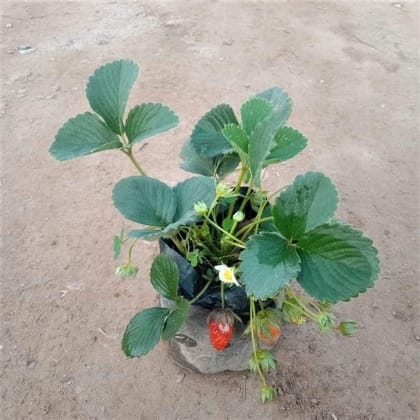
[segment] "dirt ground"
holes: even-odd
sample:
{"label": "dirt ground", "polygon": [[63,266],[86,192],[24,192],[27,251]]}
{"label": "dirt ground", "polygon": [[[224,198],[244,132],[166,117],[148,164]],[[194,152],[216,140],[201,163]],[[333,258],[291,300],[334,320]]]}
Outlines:
{"label": "dirt ground", "polygon": [[[400,420],[419,419],[419,358],[420,340],[418,266],[419,244],[419,72],[418,52],[420,7],[418,2],[333,2],[147,1],[1,2],[1,198],[2,202],[1,375],[1,419],[232,419]],[[160,100],[176,110],[182,121],[177,129],[150,141],[137,153],[148,174],[172,183],[190,176],[179,168],[179,151],[197,119],[213,106],[226,101],[237,109],[245,99],[273,85],[285,88],[295,102],[291,123],[308,136],[310,144],[301,157],[268,170],[264,185],[273,190],[292,181],[297,174],[310,170],[323,171],[333,179],[341,194],[340,216],[366,232],[379,247],[383,269],[376,287],[358,299],[336,307],[336,316],[359,321],[361,328],[353,338],[319,333],[313,325],[286,328],[276,352],[280,368],[271,378],[281,394],[276,403],[261,405],[257,398],[258,380],[248,373],[205,376],[190,373],[176,366],[168,357],[165,343],[143,359],[128,360],[120,350],[120,338],[129,319],[138,311],[157,302],[147,277],[151,261],[157,250],[156,244],[141,243],[135,257],[142,271],[135,280],[121,280],[113,275],[117,263],[112,260],[112,236],[129,225],[112,206],[111,191],[116,180],[136,173],[122,154],[107,152],[63,163],[53,160],[47,152],[58,128],[69,118],[89,107],[83,91],[88,77],[98,65],[120,58],[129,58],[140,64],[141,76],[132,93],[130,104]]]}

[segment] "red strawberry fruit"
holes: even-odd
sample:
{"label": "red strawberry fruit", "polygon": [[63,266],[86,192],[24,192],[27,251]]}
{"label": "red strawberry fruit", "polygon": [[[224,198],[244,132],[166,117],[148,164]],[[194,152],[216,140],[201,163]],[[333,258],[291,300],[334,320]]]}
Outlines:
{"label": "red strawberry fruit", "polygon": [[234,332],[234,317],[232,311],[229,309],[218,309],[212,311],[208,318],[208,323],[209,335],[212,346],[217,350],[224,350],[229,344],[231,339]]}

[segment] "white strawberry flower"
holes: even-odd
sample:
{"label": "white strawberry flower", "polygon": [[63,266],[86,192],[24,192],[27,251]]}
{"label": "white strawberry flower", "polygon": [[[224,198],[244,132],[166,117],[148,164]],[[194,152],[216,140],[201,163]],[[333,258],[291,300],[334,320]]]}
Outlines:
{"label": "white strawberry flower", "polygon": [[231,284],[235,284],[236,286],[240,286],[235,276],[234,269],[234,268],[226,266],[225,264],[221,264],[223,265],[218,265],[214,267],[219,273],[219,279],[224,283]]}

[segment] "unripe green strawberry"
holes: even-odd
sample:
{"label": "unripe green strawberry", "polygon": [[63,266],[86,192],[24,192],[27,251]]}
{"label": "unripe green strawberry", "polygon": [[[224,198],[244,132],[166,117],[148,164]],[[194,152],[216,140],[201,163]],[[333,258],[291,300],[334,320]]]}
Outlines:
{"label": "unripe green strawberry", "polygon": [[278,324],[272,324],[270,323],[258,332],[258,338],[263,342],[268,345],[273,346],[276,344],[281,334],[281,330]]}
{"label": "unripe green strawberry", "polygon": [[229,344],[233,335],[234,331],[234,317],[232,311],[229,309],[218,309],[213,311],[208,318],[208,323],[209,335],[210,341],[213,347],[217,350],[224,350]]}

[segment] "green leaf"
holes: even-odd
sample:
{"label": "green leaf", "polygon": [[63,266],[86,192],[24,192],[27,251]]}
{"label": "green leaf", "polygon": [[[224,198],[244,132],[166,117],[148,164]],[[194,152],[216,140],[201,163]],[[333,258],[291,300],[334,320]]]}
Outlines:
{"label": "green leaf", "polygon": [[281,127],[276,133],[274,139],[274,146],[271,150],[265,161],[264,166],[268,166],[270,164],[287,160],[293,157],[305,148],[307,144],[307,140],[305,136],[298,131],[290,127]]}
{"label": "green leaf", "polygon": [[248,151],[250,172],[255,186],[259,187],[261,183],[261,172],[265,162],[273,143],[274,133],[279,127],[275,118],[274,111],[273,114],[257,124],[249,139],[249,146]]}
{"label": "green leaf", "polygon": [[329,178],[321,173],[313,172],[309,172],[303,175],[299,175],[290,186],[279,195],[273,208],[274,223],[279,231],[287,238],[297,240],[306,232],[319,225],[329,222],[334,215],[338,204],[338,196],[335,187]]}
{"label": "green leaf", "polygon": [[52,156],[61,161],[75,158],[104,150],[120,148],[123,146],[120,141],[118,136],[114,133],[93,113],[86,112],[68,120],[58,132],[52,145],[49,150]]}
{"label": "green leaf", "polygon": [[138,75],[139,70],[137,65],[133,62],[129,60],[119,60],[104,65],[98,68],[89,79],[86,90],[87,97],[92,109],[102,117],[111,130],[118,134],[124,134],[123,116],[130,91]]}
{"label": "green leaf", "polygon": [[171,223],[166,226],[162,231],[162,235],[167,235],[175,231],[181,226],[189,225],[199,220],[199,218],[194,209],[194,204],[198,202],[204,202],[209,207],[215,197],[215,187],[214,182],[212,179],[204,177],[193,177],[182,182],[176,185],[173,190],[175,194],[176,212]]}
{"label": "green leaf", "polygon": [[184,144],[181,151],[181,157],[183,161],[181,168],[187,171],[210,177],[217,177],[221,179],[232,172],[238,166],[240,159],[236,153],[224,154],[209,158],[203,157],[197,152],[192,144],[191,139],[188,139]]}
{"label": "green leaf", "polygon": [[235,153],[228,154],[220,155],[214,158],[215,162],[214,165],[216,169],[216,174],[219,179],[222,179],[231,173],[236,169],[240,162],[239,156]]}
{"label": "green leaf", "polygon": [[307,293],[319,300],[324,300],[334,303],[340,301],[346,301],[373,286],[379,272],[379,261],[377,257],[377,251],[374,247],[371,240],[363,236],[361,232],[348,225],[334,223],[322,225],[305,234],[299,241],[298,250],[301,260],[301,271],[298,277],[298,281]]}
{"label": "green leaf", "polygon": [[242,261],[240,265],[240,270],[242,273],[241,281],[245,284],[248,296],[253,296],[257,299],[265,299],[271,297],[290,283],[296,276],[299,271],[299,257],[294,246],[289,246],[286,240],[280,235],[276,233],[262,233],[250,238],[246,245],[246,249],[241,254],[240,258]]}
{"label": "green leaf", "polygon": [[188,301],[182,297],[178,297],[176,300],[176,304],[175,308],[171,311],[166,320],[162,334],[163,339],[167,340],[173,337],[179,330],[187,318],[190,306]]}
{"label": "green leaf", "polygon": [[214,159],[212,158],[206,158],[200,155],[195,149],[192,142],[190,137],[184,144],[181,150],[181,158],[183,161],[181,168],[187,171],[210,177],[214,176],[215,172]]}
{"label": "green leaf", "polygon": [[129,357],[137,357],[146,354],[156,346],[160,340],[166,319],[170,312],[169,308],[153,307],[144,310],[136,314],[129,323],[125,331],[122,342],[122,351]]}
{"label": "green leaf", "polygon": [[246,134],[251,135],[258,123],[265,119],[271,114],[273,110],[273,106],[270,102],[263,98],[259,97],[253,97],[241,106],[241,114],[242,126]]}
{"label": "green leaf", "polygon": [[255,96],[266,100],[270,103],[277,109],[277,113],[283,115],[279,120],[283,125],[290,116],[292,107],[291,99],[285,91],[277,87],[273,87],[262,92]]}
{"label": "green leaf", "polygon": [[176,197],[177,205],[176,214],[173,220],[181,224],[187,224],[198,220],[194,210],[194,204],[200,201],[204,202],[209,207],[212,203],[215,197],[215,184],[212,179],[205,177],[194,177],[177,184],[174,189]]}
{"label": "green leaf", "polygon": [[228,104],[221,104],[212,109],[199,120],[194,129],[191,136],[191,140],[194,147],[198,154],[204,157],[214,157],[223,154],[230,153],[233,151],[232,147],[222,134],[222,129],[229,123],[238,124],[238,123],[233,110]]}
{"label": "green leaf", "polygon": [[121,252],[121,245],[122,245],[120,236],[114,236],[113,242],[114,258],[115,259],[116,259],[120,256]]}
{"label": "green leaf", "polygon": [[246,163],[248,160],[248,147],[249,139],[247,135],[240,126],[234,124],[230,124],[225,126],[222,132],[225,137],[231,145],[233,149],[240,157],[242,162]]}
{"label": "green leaf", "polygon": [[193,177],[176,185],[173,189],[156,179],[143,176],[134,176],[119,181],[115,186],[113,192],[114,205],[127,219],[150,226],[163,228],[162,229],[148,232],[148,229],[130,231],[130,236],[139,238],[152,239],[171,233],[181,226],[191,224],[199,219],[194,210],[194,204],[199,201],[204,201],[209,207],[215,196],[215,186],[212,179],[204,177]]}
{"label": "green leaf", "polygon": [[113,198],[114,206],[129,220],[151,226],[164,227],[173,221],[176,211],[176,198],[174,192],[170,187],[156,179],[144,176],[133,176],[119,181],[115,186],[113,192]]}
{"label": "green leaf", "polygon": [[225,231],[230,232],[231,229],[234,223],[233,219],[231,218],[224,218],[222,222],[222,227]]}
{"label": "green leaf", "polygon": [[137,143],[147,138],[175,127],[179,122],[178,118],[172,110],[166,106],[158,103],[145,103],[134,107],[129,113],[126,122],[126,133],[130,144]]}
{"label": "green leaf", "polygon": [[150,274],[151,282],[156,291],[162,296],[168,299],[174,300],[177,296],[179,280],[179,271],[176,264],[168,255],[161,254],[156,256],[152,264]]}
{"label": "green leaf", "polygon": [[141,239],[148,241],[156,240],[156,239],[160,238],[163,234],[164,233],[162,228],[158,229],[150,229],[145,228],[147,229],[130,230],[132,231],[128,232],[128,237],[132,238]]}
{"label": "green leaf", "polygon": [[279,129],[287,120],[291,112],[291,101],[287,94],[279,88],[272,88],[256,96],[269,101],[273,107],[272,111],[267,117],[263,119],[255,125],[254,129],[250,135],[249,148],[249,154],[250,172],[255,186],[259,187],[261,182],[261,172],[265,161],[274,144],[274,138],[275,134]]}

